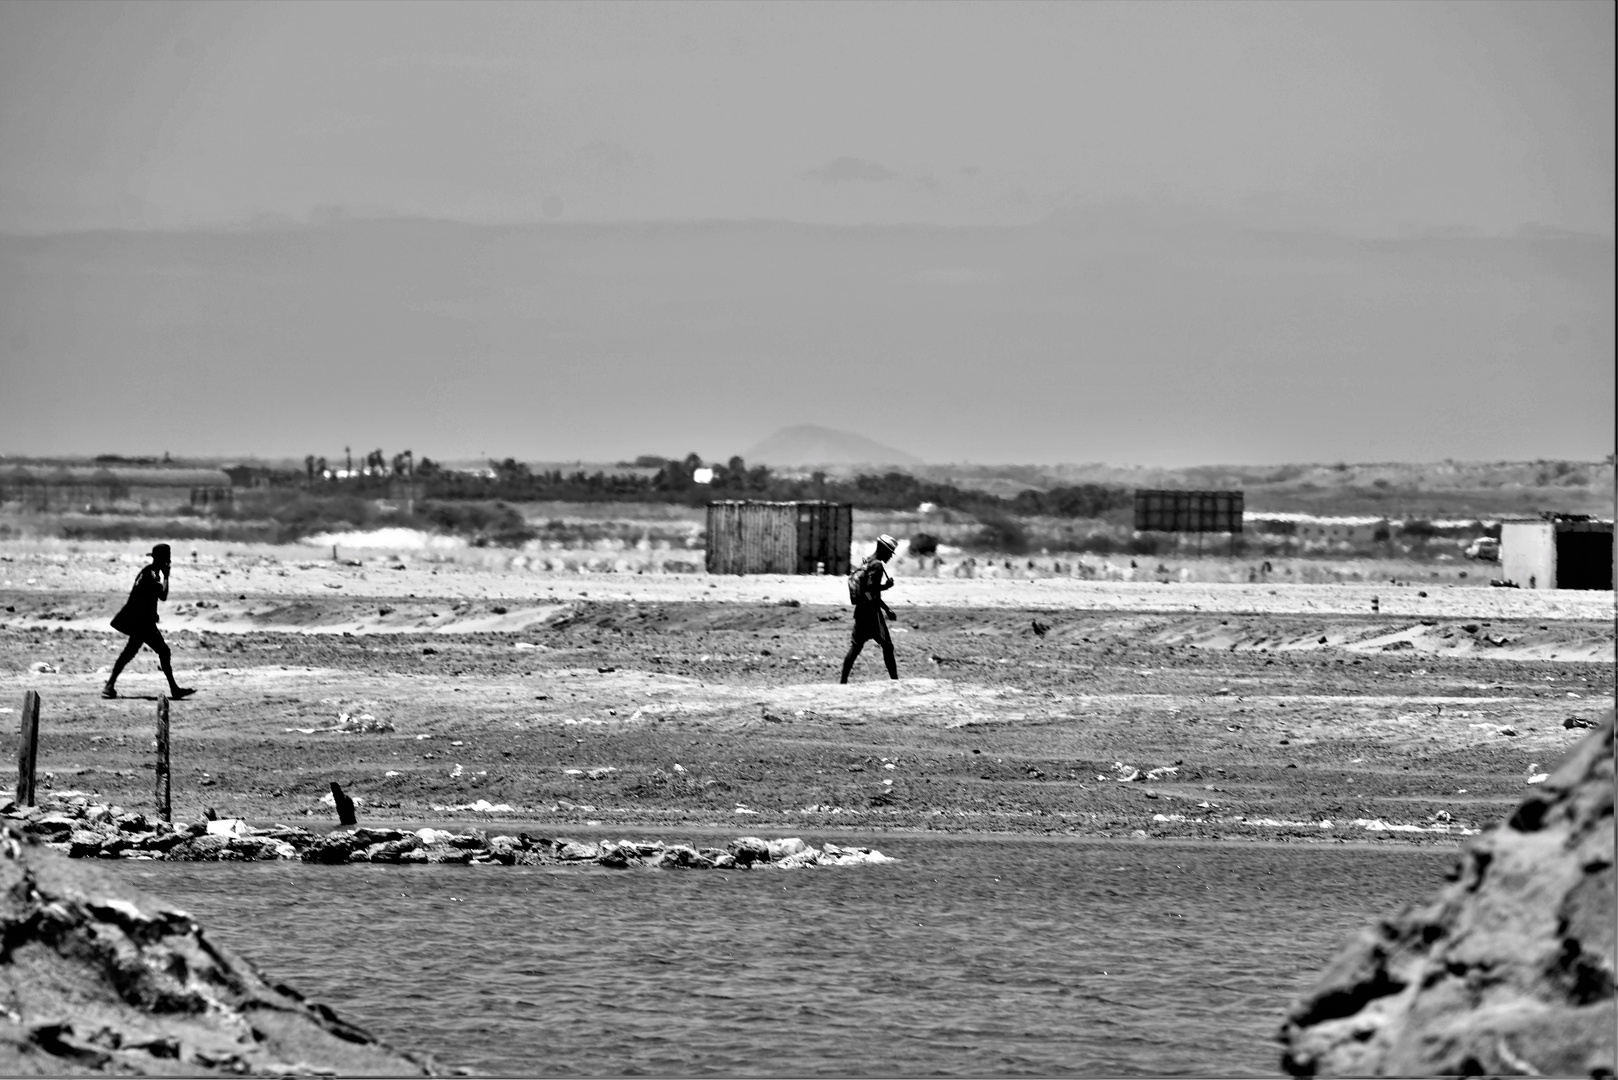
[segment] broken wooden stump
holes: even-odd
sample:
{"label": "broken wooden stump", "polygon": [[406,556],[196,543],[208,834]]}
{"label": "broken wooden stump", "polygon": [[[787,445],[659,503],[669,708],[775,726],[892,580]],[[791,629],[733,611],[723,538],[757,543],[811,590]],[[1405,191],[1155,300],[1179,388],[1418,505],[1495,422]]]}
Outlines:
{"label": "broken wooden stump", "polygon": [[157,815],[161,821],[172,822],[171,799],[170,727],[169,699],[165,696],[158,699],[156,714],[156,759],[154,765],[155,802]]}
{"label": "broken wooden stump", "polygon": [[331,785],[331,790],[340,825],[352,826],[357,824],[353,800],[344,794],[339,784],[334,781]]}
{"label": "broken wooden stump", "polygon": [[40,700],[38,692],[30,690],[25,692],[20,725],[18,749],[18,775],[15,797],[18,806],[31,806],[35,804],[36,765]]}

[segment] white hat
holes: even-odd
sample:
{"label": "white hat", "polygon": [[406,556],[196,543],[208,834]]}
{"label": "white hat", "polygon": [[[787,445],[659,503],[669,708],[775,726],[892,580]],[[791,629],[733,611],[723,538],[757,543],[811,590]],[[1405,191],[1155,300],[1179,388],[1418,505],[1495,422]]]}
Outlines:
{"label": "white hat", "polygon": [[895,538],[887,534],[883,534],[878,537],[877,543],[879,547],[885,547],[891,552],[896,551],[898,542]]}

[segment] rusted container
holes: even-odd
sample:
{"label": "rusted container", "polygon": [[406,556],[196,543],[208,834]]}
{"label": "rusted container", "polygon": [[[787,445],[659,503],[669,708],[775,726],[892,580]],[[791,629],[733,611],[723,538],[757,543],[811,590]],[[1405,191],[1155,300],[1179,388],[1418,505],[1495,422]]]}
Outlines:
{"label": "rusted container", "polygon": [[707,504],[706,568],[710,574],[822,574],[845,575],[849,572],[852,535],[852,505],[827,502],[718,501]]}

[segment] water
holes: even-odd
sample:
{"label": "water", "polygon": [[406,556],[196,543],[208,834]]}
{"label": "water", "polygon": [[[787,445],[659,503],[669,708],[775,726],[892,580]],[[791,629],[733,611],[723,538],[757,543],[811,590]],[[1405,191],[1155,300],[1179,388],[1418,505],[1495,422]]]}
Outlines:
{"label": "water", "polygon": [[1268,1075],[1279,1069],[1275,1033],[1286,1005],[1359,928],[1433,892],[1456,857],[1453,851],[886,836],[873,843],[903,861],[883,866],[780,872],[611,871],[594,868],[307,866],[300,864],[118,864],[119,875],[195,914],[213,937],[252,959],[273,981],[284,981],[401,1048],[428,1051],[445,1067],[504,1074],[936,1075]]}

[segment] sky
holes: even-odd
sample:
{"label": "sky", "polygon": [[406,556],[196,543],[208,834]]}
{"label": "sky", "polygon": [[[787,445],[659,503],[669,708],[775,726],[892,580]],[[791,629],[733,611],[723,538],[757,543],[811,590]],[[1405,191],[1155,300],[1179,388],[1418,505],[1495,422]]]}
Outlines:
{"label": "sky", "polygon": [[[1479,456],[1605,456],[1613,443],[1611,259],[1614,205],[1614,4],[1597,2],[1455,3],[553,3],[4,3],[0,19],[0,396],[28,391],[42,404],[0,440],[0,452],[149,450],[154,428],[114,393],[85,407],[82,380],[115,384],[135,353],[165,372],[209,370],[164,390],[190,416],[230,415],[268,368],[321,364],[368,373],[311,409],[164,430],[174,452],[291,454],[316,441],[404,445],[421,426],[395,408],[368,415],[363,384],[437,381],[444,366],[545,402],[555,421],[537,426],[446,389],[430,403],[441,456],[495,452],[550,459],[684,450],[723,456],[793,422],[849,428],[933,460],[1110,460],[1151,464]],[[305,316],[227,287],[205,306],[199,273],[245,282],[256,265],[279,280],[326,280],[322,293],[281,297],[316,313],[295,343],[250,328]],[[1347,362],[1444,394],[1425,403],[1432,422],[1349,395],[1340,411],[1318,408]],[[674,364],[724,383],[722,416],[637,392]],[[789,253],[800,262],[796,305],[761,288],[749,313],[726,305]],[[753,223],[754,233],[711,264],[697,222]],[[1185,306],[1224,303],[1244,319],[1212,336],[1179,325]],[[638,251],[614,240],[625,223],[683,226],[676,245]],[[418,218],[470,229],[425,241],[434,258],[394,258]],[[895,271],[863,299],[815,274],[861,278],[861,252]],[[972,381],[992,364],[1049,388],[1043,401]],[[1252,235],[1315,237],[1331,252],[1306,265]],[[873,368],[883,407],[849,403],[837,380]],[[972,298],[909,304],[905,277]],[[1437,239],[1485,244],[1432,251],[1342,246]],[[1146,411],[1140,361],[1124,372],[1117,356],[1150,356],[1157,397]],[[1303,408],[1315,419],[1255,435],[1260,418]],[[400,342],[398,326],[430,315],[440,336]],[[324,276],[321,245],[342,247],[351,275]],[[1192,434],[1141,445],[1129,432],[1157,426]],[[681,295],[688,319],[642,317]],[[520,245],[577,259],[566,266],[512,253]],[[1053,256],[1100,226],[1112,240]],[[1245,438],[1198,426],[1210,409]],[[567,309],[542,310],[560,274]],[[395,223],[393,242],[354,227]],[[804,333],[818,315],[844,334]],[[1077,433],[1050,434],[1064,407]],[[220,246],[246,232],[264,245]]]}

